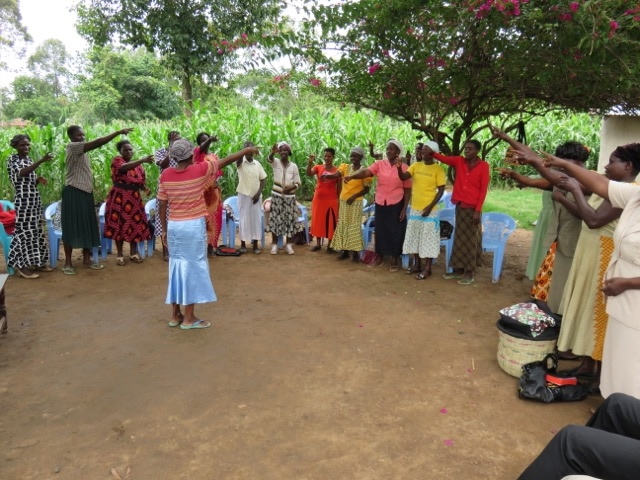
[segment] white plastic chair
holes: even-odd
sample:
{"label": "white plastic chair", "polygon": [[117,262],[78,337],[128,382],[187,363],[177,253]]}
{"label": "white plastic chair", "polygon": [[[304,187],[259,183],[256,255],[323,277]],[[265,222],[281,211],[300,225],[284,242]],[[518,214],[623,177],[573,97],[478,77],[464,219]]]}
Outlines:
{"label": "white plastic chair", "polygon": [[[140,242],[138,246],[138,251],[142,259],[146,256],[152,257],[156,244],[156,237],[155,232],[151,238],[146,241]],[[157,207],[157,201],[155,198],[147,201],[145,205],[145,212],[148,222],[155,218],[155,216],[159,214]]]}
{"label": "white plastic chair", "polygon": [[495,212],[491,212],[482,214],[482,224],[483,228],[482,239],[482,247],[484,252],[494,252],[493,265],[492,282],[497,283],[500,277],[503,264],[504,256],[507,240],[510,235],[516,228],[516,223],[514,219],[507,214]]}
{"label": "white plastic chair", "polygon": [[[62,230],[56,229],[53,223],[53,217],[58,207],[59,201],[57,201],[49,205],[45,210],[45,219],[47,224],[50,262],[51,268],[55,268],[59,257],[59,252],[62,235]],[[92,250],[93,262],[97,264],[99,262],[98,247],[94,247]],[[100,235],[102,235],[102,227],[100,230]]]}
{"label": "white plastic chair", "polygon": [[[224,200],[223,204],[231,208],[234,216],[234,220],[226,218],[226,212],[223,213],[223,223],[226,227],[226,231],[222,230],[223,238],[223,243],[230,247],[235,247],[236,230],[239,232],[240,224],[239,216],[238,197],[235,195]],[[265,247],[264,218],[262,210],[261,211],[261,243],[263,250]],[[225,239],[225,232],[227,236]]]}
{"label": "white plastic chair", "polygon": [[[7,266],[7,271],[10,275],[14,275],[14,269],[8,266],[8,260],[10,252],[10,248],[13,237],[13,235],[8,235],[6,232],[2,223],[0,223],[0,244],[2,245],[5,258],[5,263]],[[0,200],[0,203],[5,211],[15,210],[15,206],[11,201],[7,200]]]}
{"label": "white plastic chair", "polygon": [[103,202],[100,207],[99,212],[99,230],[101,241],[101,257],[103,260],[107,258],[107,254],[111,252],[112,248],[112,240],[104,237],[105,223],[106,206],[106,202]]}

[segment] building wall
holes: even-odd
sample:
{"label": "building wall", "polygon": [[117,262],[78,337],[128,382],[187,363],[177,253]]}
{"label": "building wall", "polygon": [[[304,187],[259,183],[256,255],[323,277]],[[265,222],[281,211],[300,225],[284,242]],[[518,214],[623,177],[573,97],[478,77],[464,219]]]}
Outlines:
{"label": "building wall", "polygon": [[600,154],[598,164],[598,172],[604,172],[604,166],[608,163],[610,155],[616,147],[629,143],[640,142],[640,117],[622,116],[604,116],[601,128],[601,137]]}

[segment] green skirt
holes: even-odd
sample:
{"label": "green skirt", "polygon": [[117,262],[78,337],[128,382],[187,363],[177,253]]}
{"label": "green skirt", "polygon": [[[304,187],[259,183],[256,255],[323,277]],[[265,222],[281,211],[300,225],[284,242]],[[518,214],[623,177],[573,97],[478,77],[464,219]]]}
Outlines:
{"label": "green skirt", "polygon": [[73,248],[85,248],[90,249],[101,245],[98,221],[96,214],[94,198],[93,193],[88,193],[71,186],[65,186],[62,193],[61,223],[62,229],[62,243]]}

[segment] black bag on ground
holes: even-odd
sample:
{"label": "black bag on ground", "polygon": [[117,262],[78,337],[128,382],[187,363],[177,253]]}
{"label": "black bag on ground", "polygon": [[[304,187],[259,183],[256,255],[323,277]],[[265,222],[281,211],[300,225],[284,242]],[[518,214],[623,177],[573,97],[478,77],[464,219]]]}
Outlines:
{"label": "black bag on ground", "polygon": [[445,220],[442,220],[438,223],[440,223],[440,238],[443,239],[450,239],[453,233],[454,228],[453,225],[449,222]]}
{"label": "black bag on ground", "polygon": [[587,396],[589,392],[589,388],[579,383],[575,385],[566,385],[560,386],[547,382],[547,374],[551,373],[556,375],[557,360],[554,354],[549,354],[543,360],[526,364],[522,368],[522,375],[519,381],[519,398],[533,400],[548,403],[559,401],[577,401],[584,400]]}

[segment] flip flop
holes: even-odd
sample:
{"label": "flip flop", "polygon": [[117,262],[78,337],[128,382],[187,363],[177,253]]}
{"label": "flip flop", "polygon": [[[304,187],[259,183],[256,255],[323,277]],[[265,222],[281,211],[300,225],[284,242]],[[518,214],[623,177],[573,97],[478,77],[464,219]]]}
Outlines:
{"label": "flip flop", "polygon": [[239,249],[239,253],[244,254],[248,252],[247,248],[243,247],[242,247]]}
{"label": "flip flop", "polygon": [[171,320],[168,324],[169,327],[176,327],[182,324],[184,318],[181,316],[180,320],[177,322],[176,322],[173,320]]}
{"label": "flip flop", "polygon": [[73,267],[63,267],[62,270],[63,274],[68,275],[76,275],[77,272],[76,271]]}
{"label": "flip flop", "polygon": [[397,266],[390,266],[389,268],[389,272],[394,273],[392,272],[397,272],[399,269],[399,267]]}
{"label": "flip flop", "polygon": [[446,273],[442,275],[442,278],[446,280],[455,279],[460,279],[464,276],[463,275],[455,273]]}
{"label": "flip flop", "polygon": [[139,255],[139,254],[135,253],[137,254],[131,255],[129,257],[130,261],[137,264],[142,263],[143,263],[143,261]]}
{"label": "flip flop", "polygon": [[180,329],[186,330],[193,329],[202,329],[211,327],[211,323],[207,321],[199,320],[197,320],[197,321],[191,324],[189,324],[185,325],[184,323],[180,324]]}
{"label": "flip flop", "polygon": [[117,262],[116,262],[118,266],[124,266],[125,264],[125,262],[124,257],[117,257]]}
{"label": "flip flop", "polygon": [[92,264],[88,267],[91,269],[96,270],[100,270],[104,268],[104,266],[103,264],[95,263],[97,264]]}
{"label": "flip flop", "polygon": [[419,273],[422,271],[419,269],[411,268],[407,268],[409,269],[406,269],[405,273],[408,275]]}
{"label": "flip flop", "polygon": [[415,278],[418,280],[424,280],[430,277],[431,276],[431,272],[425,273],[427,274],[420,272]]}
{"label": "flip flop", "polygon": [[475,282],[474,278],[462,278],[457,281],[457,283],[460,285],[470,285],[474,283]]}

